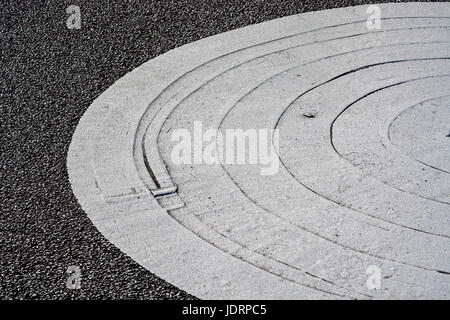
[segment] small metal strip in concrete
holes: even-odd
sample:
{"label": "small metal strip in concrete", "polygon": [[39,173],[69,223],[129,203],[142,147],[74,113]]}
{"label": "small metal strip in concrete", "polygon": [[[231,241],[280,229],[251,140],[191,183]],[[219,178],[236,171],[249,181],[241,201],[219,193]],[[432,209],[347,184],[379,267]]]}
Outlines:
{"label": "small metal strip in concrete", "polygon": [[[448,182],[445,139],[433,138],[445,131],[448,98],[450,4],[446,3],[381,4],[382,29],[367,30],[367,6],[334,9],[291,16],[235,30],[180,47],[145,63],[120,79],[93,102],[80,121],[70,146],[67,165],[72,188],[82,207],[94,224],[106,238],[141,265],[173,284],[200,298],[284,299],[295,298],[447,298],[450,291],[448,220],[449,207],[444,189]],[[192,131],[192,121],[202,121],[205,128],[280,128],[280,171],[272,176],[261,176],[256,165],[176,165],[170,162],[171,130],[181,128]],[[378,265],[383,273],[382,290],[368,290],[366,269],[370,265]],[[431,133],[423,136],[411,131],[413,122]],[[424,108],[414,106],[434,100],[431,117]],[[371,164],[369,153],[379,157]],[[314,118],[301,116],[308,113],[315,114]]]}

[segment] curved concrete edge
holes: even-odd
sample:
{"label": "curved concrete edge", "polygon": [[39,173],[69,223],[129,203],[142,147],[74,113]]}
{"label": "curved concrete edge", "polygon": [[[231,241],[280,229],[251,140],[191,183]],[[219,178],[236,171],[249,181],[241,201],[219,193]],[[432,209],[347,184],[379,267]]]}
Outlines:
{"label": "curved concrete edge", "polygon": [[[216,57],[245,47],[296,33],[300,30],[306,31],[341,23],[367,19],[366,6],[357,6],[296,15],[278,19],[213,36],[178,48],[147,62],[121,78],[95,100],[82,117],[74,134],[68,154],[67,163],[69,178],[75,195],[84,211],[103,235],[116,246],[144,267],[176,286],[200,298],[213,299],[231,298],[235,299],[320,298],[336,298],[327,294],[286,281],[227,254],[201,239],[172,219],[165,210],[161,208],[140,177],[133,160],[134,140],[139,121],[150,103],[167,87],[187,72]],[[434,8],[444,16],[450,15],[450,8],[447,3],[410,3],[406,4],[380,4],[383,18],[425,16],[423,6]]]}

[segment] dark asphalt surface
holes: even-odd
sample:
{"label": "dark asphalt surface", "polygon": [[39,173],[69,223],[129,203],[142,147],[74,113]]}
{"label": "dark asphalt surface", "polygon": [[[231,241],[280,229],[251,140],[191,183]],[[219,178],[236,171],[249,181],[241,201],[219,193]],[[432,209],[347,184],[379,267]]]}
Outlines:
{"label": "dark asphalt surface", "polygon": [[[369,3],[369,1],[231,0],[196,0],[90,1],[72,0],[68,1],[2,0],[0,26],[1,39],[0,122],[0,299],[181,299],[194,298],[144,269],[112,245],[97,231],[78,204],[71,190],[66,170],[66,156],[72,135],[81,116],[95,98],[126,73],[150,59],[178,46],[212,35],[247,25],[302,12]],[[81,8],[82,27],[79,31],[66,28],[66,9],[71,3]],[[66,289],[67,269],[71,264],[80,266],[82,274],[81,290]]]}

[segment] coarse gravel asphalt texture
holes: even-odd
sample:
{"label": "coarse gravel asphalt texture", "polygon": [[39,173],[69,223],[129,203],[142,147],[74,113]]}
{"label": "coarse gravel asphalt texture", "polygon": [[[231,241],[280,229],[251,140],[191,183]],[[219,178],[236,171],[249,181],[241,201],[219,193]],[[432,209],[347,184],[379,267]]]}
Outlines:
{"label": "coarse gravel asphalt texture", "polygon": [[[143,63],[176,47],[216,34],[237,28],[293,14],[331,8],[371,3],[370,1],[230,0],[198,0],[88,1],[72,0],[68,1],[2,0],[1,5],[1,58],[0,149],[1,153],[0,186],[0,299],[196,299],[141,267],[107,241],[97,230],[80,207],[71,190],[66,169],[66,157],[73,133],[80,118],[95,98],[122,76]],[[82,274],[81,290],[66,289],[67,268],[72,265],[80,266]],[[82,29],[70,29],[65,26],[68,15],[65,10],[71,3],[81,8]]]}

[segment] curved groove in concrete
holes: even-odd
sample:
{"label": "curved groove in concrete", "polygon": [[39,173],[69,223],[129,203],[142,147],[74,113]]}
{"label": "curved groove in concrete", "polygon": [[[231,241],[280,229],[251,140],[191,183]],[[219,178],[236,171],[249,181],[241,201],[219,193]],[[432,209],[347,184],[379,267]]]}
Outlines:
{"label": "curved groove in concrete", "polygon": [[[450,5],[444,3],[380,4],[383,29],[370,31],[366,27],[366,6],[328,10],[287,17],[217,35],[176,49],[147,62],[122,78],[95,100],[80,121],[70,147],[67,166],[74,193],[93,223],[106,238],[143,266],[175,285],[201,298],[285,299],[290,298],[318,299],[323,298],[447,298],[450,287],[448,261],[448,196],[445,192],[447,174],[431,167],[443,163],[442,140],[427,148],[427,138],[420,140],[421,145],[404,152],[405,141],[415,134],[407,128],[414,118],[409,110],[434,98],[438,104],[433,109],[441,118],[446,115],[442,105],[448,92],[448,73]],[[170,159],[172,129],[184,128],[192,132],[192,121],[201,121],[207,127],[222,131],[228,128],[280,128],[279,173],[261,177],[258,165],[175,165]],[[369,265],[377,265],[382,272],[382,290],[372,290],[366,286]],[[440,135],[444,124],[421,111],[421,116],[429,120],[422,126],[430,130],[438,124]],[[362,128],[357,125],[366,121],[363,112],[377,119]],[[384,157],[371,165],[369,150]],[[311,120],[301,116],[312,109],[319,115]],[[391,142],[391,125],[395,136]]]}

